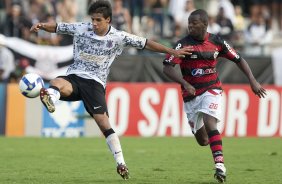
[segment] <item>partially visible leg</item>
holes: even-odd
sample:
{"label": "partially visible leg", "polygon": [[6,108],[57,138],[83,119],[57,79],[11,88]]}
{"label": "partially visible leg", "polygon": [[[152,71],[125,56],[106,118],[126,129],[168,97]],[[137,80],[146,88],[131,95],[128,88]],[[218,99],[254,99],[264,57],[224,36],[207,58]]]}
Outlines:
{"label": "partially visible leg", "polygon": [[107,106],[106,100],[105,95],[106,97],[105,91],[106,91],[103,85],[98,82],[94,80],[86,79],[81,78],[77,76],[73,76],[73,94],[77,94],[76,97],[78,98],[80,97],[84,104],[86,110],[94,119],[99,128],[105,137],[106,138],[106,142],[117,164],[117,171],[120,176],[125,180],[129,178],[129,173],[125,163],[120,142],[118,136],[112,128],[109,121]]}
{"label": "partially visible leg", "polygon": [[125,162],[123,157],[122,150],[119,139],[117,135],[111,127],[109,121],[108,117],[105,112],[104,114],[97,114],[93,115],[93,117],[95,120],[100,129],[104,135],[105,137],[110,150],[111,150],[112,154],[113,154],[117,164],[121,164],[125,165]]}
{"label": "partially visible leg", "polygon": [[73,91],[73,87],[71,83],[65,79],[60,77],[58,78],[56,78],[50,81],[50,88],[54,88],[53,89],[58,91],[55,92],[59,92],[62,97],[66,97],[70,96]]}
{"label": "partially visible leg", "polygon": [[[208,137],[203,121],[203,113],[201,112],[199,112],[195,115],[191,117],[190,116],[189,124],[191,128],[197,142],[200,146],[207,146],[209,144]],[[189,117],[188,118],[189,120]]]}
{"label": "partially visible leg", "polygon": [[197,131],[194,135],[197,141],[200,146],[207,146],[209,143],[208,136],[206,132],[205,126],[203,126],[198,130]]}
{"label": "partially visible leg", "polygon": [[100,129],[104,135],[106,139],[107,144],[109,148],[112,153],[117,164],[117,171],[120,176],[124,179],[126,180],[129,179],[129,172],[124,159],[121,146],[119,139],[119,138],[112,128],[109,122],[109,119],[106,113],[102,114],[94,114],[93,117],[95,120]]}
{"label": "partially visible leg", "polygon": [[212,153],[215,165],[216,171],[215,175],[214,175],[217,180],[222,183],[223,182],[226,180],[226,170],[224,166],[223,150],[222,145],[222,139],[220,134],[216,127],[217,121],[217,119],[207,114],[204,114],[203,119],[208,137],[209,139],[210,148]]}
{"label": "partially visible leg", "polygon": [[216,126],[217,122],[217,119],[209,115],[205,114],[204,113],[203,119],[208,137],[211,150],[213,155],[214,161],[216,163],[224,163],[222,149],[222,141],[221,136]]}

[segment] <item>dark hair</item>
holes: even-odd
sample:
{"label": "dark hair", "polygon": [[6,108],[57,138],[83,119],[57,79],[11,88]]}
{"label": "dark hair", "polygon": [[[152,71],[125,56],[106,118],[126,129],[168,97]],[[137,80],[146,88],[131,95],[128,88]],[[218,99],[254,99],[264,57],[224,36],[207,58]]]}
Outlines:
{"label": "dark hair", "polygon": [[190,16],[195,15],[199,15],[200,19],[204,24],[208,25],[208,21],[209,19],[208,15],[206,11],[202,9],[198,9],[194,11],[190,14]]}
{"label": "dark hair", "polygon": [[92,15],[94,13],[98,13],[102,14],[105,19],[109,17],[110,17],[110,20],[112,20],[112,8],[110,2],[106,0],[98,0],[96,1],[95,1],[89,6],[88,11],[88,15]]}

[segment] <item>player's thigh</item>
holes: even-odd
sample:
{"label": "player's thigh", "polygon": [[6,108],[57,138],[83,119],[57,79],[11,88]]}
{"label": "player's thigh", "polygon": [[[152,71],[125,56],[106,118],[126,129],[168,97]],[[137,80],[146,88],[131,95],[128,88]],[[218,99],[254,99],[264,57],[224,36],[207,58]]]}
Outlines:
{"label": "player's thigh", "polygon": [[206,132],[209,132],[217,129],[217,124],[218,120],[214,117],[208,114],[203,113],[203,121],[205,126]]}
{"label": "player's thigh", "polygon": [[55,87],[59,88],[61,96],[63,97],[67,97],[71,95],[73,91],[73,87],[71,83],[67,80],[65,78],[59,77],[57,78],[56,78],[50,81],[50,85],[53,86],[57,86]]}
{"label": "player's thigh", "polygon": [[187,116],[189,124],[191,128],[193,134],[197,134],[196,133],[200,128],[204,126],[202,118],[202,114],[199,110],[199,109],[201,102],[202,97],[200,96],[199,96],[194,99],[194,100],[187,102],[184,103],[184,110]]}
{"label": "player's thigh", "polygon": [[98,82],[94,80],[85,79],[80,85],[80,94],[85,107],[88,113],[92,116],[98,114],[104,114],[108,115],[108,111],[105,96],[105,88]]}

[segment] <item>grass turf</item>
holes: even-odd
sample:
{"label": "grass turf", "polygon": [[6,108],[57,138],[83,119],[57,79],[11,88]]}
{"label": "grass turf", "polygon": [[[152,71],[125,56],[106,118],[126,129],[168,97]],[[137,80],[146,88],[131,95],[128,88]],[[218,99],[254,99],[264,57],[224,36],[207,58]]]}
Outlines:
{"label": "grass turf", "polygon": [[[127,181],[123,181],[121,177],[116,174],[116,169],[114,160],[108,149],[104,139],[99,138],[10,138],[0,137],[0,183],[7,184],[78,184],[102,183],[111,184],[118,183],[139,184],[208,184],[217,183],[213,178],[213,163],[209,147],[199,147],[193,138],[174,138],[170,137],[156,138],[144,138],[122,137],[121,141],[125,158],[131,174],[131,179]],[[223,138],[225,162],[228,171],[227,183],[237,184],[275,184],[282,183],[282,138]]]}

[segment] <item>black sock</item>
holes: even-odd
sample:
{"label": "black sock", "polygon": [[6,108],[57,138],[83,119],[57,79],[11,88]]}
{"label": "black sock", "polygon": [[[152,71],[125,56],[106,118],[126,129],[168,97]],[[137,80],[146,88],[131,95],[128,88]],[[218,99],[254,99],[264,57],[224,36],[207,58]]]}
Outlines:
{"label": "black sock", "polygon": [[103,133],[106,139],[109,135],[110,135],[116,132],[111,128],[107,130],[103,132]]}

